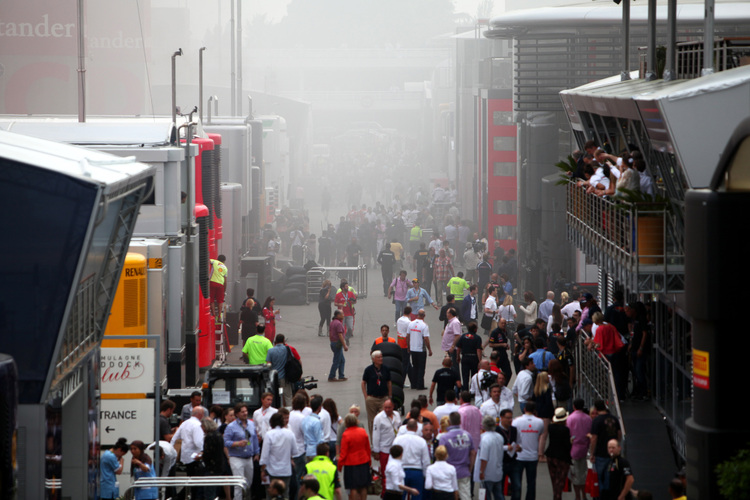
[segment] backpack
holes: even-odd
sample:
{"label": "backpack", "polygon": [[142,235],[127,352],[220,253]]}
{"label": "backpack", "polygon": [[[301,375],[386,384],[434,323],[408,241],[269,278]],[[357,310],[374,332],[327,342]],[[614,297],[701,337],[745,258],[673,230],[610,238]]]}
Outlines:
{"label": "backpack", "polygon": [[288,383],[296,383],[301,379],[302,375],[302,366],[300,362],[296,359],[288,346],[286,346],[287,352],[287,360],[285,366],[285,381]]}

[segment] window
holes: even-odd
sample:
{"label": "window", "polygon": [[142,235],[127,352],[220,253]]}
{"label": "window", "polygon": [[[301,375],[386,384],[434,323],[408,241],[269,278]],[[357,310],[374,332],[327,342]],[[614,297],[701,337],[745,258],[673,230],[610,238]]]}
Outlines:
{"label": "window", "polygon": [[507,240],[516,240],[516,226],[494,226],[494,239]]}
{"label": "window", "polygon": [[512,200],[495,200],[493,213],[496,215],[516,215],[516,201]]}
{"label": "window", "polygon": [[495,162],[493,166],[493,176],[516,176],[516,162]]}
{"label": "window", "polygon": [[509,125],[513,125],[513,113],[509,111],[493,111],[493,126]]}
{"label": "window", "polygon": [[498,136],[500,137],[493,137],[493,149],[496,151],[516,151],[516,137]]}

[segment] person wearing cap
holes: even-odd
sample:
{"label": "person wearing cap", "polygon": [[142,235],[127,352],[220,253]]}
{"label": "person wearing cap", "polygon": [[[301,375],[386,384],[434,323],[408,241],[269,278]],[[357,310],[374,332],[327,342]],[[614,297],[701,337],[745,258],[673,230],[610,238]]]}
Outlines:
{"label": "person wearing cap", "polygon": [[561,500],[566,479],[570,468],[571,460],[571,439],[570,430],[566,425],[568,414],[564,408],[557,408],[552,419],[552,423],[548,427],[548,446],[545,454],[547,458],[548,468],[552,484],[554,500]]}
{"label": "person wearing cap", "polygon": [[343,312],[344,318],[343,323],[346,329],[346,333],[345,337],[347,346],[349,345],[350,339],[353,335],[354,316],[355,312],[354,305],[357,301],[357,297],[356,293],[349,289],[348,280],[342,279],[340,285],[341,291],[336,294],[334,301],[335,305]]}
{"label": "person wearing cap", "polygon": [[412,281],[412,288],[407,291],[406,298],[407,305],[411,306],[413,311],[423,310],[425,306],[425,302],[428,304],[433,306],[435,310],[439,309],[437,305],[426,290],[420,287],[419,280],[415,277]]}

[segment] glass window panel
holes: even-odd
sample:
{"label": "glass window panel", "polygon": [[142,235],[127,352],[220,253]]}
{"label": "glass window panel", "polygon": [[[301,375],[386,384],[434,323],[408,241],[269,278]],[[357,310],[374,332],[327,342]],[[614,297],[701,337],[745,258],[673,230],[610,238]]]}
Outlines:
{"label": "glass window panel", "polygon": [[494,200],[494,215],[516,215],[516,207],[517,205],[515,200]]}
{"label": "glass window panel", "polygon": [[506,125],[513,125],[513,113],[509,111],[493,111],[493,125],[497,126]]}
{"label": "glass window panel", "polygon": [[496,151],[516,151],[516,137],[497,136],[499,137],[493,137],[493,149]]}
{"label": "glass window panel", "polygon": [[517,239],[516,236],[516,226],[494,226],[494,239],[509,240],[513,240]]}
{"label": "glass window panel", "polygon": [[516,162],[495,162],[493,166],[493,175],[498,176],[516,176]]}

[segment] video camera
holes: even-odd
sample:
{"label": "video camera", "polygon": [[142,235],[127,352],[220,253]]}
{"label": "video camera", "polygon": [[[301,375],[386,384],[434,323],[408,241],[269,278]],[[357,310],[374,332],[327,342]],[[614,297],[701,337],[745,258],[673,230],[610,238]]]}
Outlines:
{"label": "video camera", "polygon": [[318,383],[317,385],[318,380],[313,376],[303,376],[299,381],[295,383],[294,392],[295,392],[301,389],[310,390],[318,388]]}

